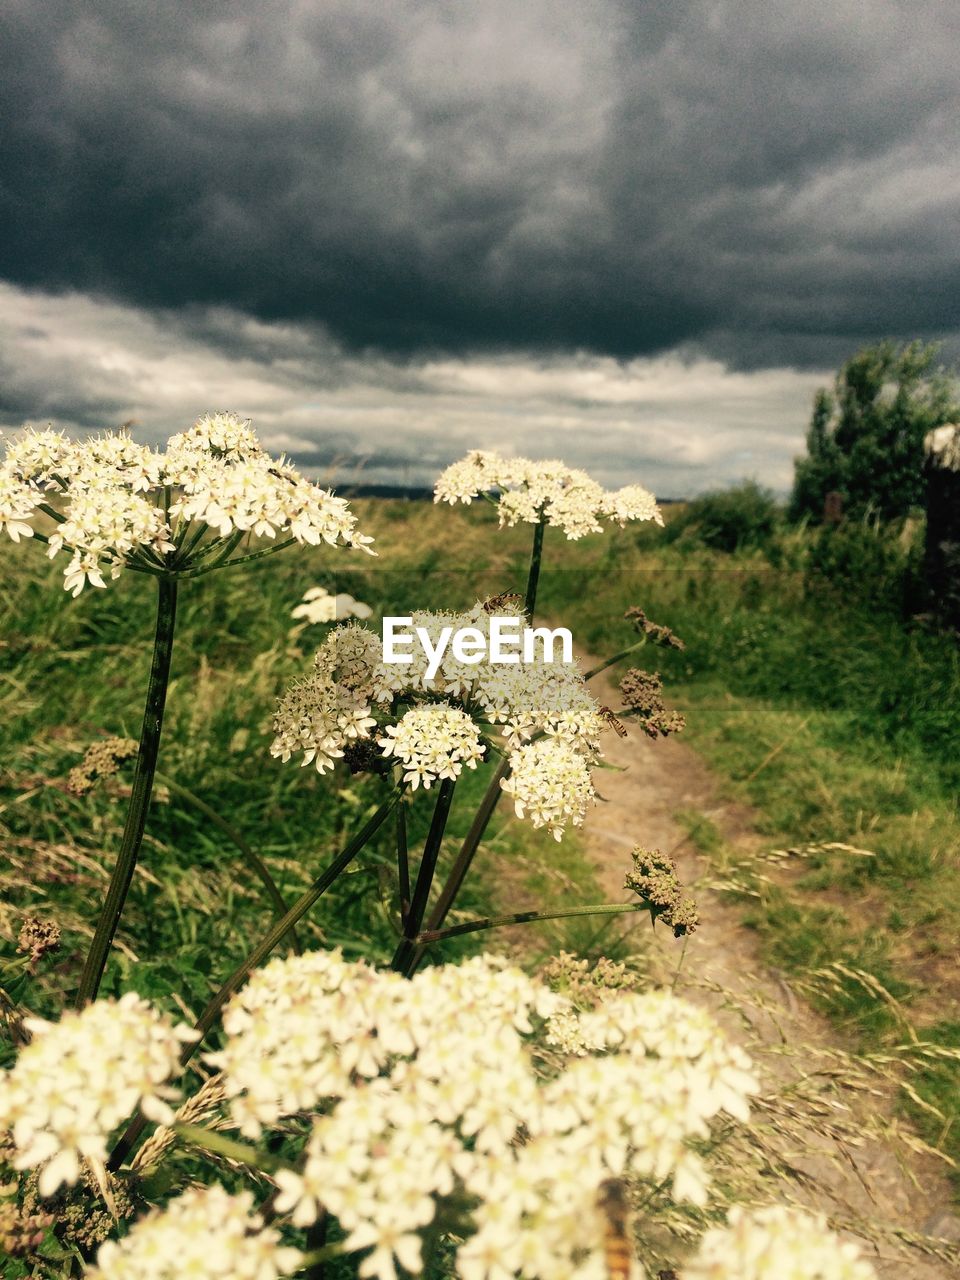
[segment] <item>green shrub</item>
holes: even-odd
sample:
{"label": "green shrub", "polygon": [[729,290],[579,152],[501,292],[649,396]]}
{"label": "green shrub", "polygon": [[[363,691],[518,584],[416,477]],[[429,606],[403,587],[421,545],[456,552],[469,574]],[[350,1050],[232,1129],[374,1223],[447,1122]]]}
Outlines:
{"label": "green shrub", "polygon": [[714,550],[729,552],[766,545],[779,524],[780,513],[773,494],[751,480],[733,488],[706,494],[691,501],[679,515],[668,524],[665,535],[669,542],[679,538],[685,541],[694,540]]}

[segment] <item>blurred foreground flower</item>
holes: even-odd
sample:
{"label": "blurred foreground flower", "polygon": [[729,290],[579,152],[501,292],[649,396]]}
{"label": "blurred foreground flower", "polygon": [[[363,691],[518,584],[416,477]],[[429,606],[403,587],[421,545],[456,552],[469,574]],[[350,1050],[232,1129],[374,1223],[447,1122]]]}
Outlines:
{"label": "blurred foreground flower", "polygon": [[877,1280],[872,1265],[861,1257],[857,1244],[843,1241],[827,1227],[823,1219],[780,1206],[773,1206],[751,1212],[739,1207],[730,1210],[727,1227],[712,1229],[703,1237],[698,1254],[681,1272],[681,1280],[844,1280]]}
{"label": "blurred foreground flower", "polygon": [[332,595],[323,587],[314,587],[304,593],[301,603],[292,610],[291,616],[296,619],[303,619],[310,624],[321,624],[345,620],[352,617],[364,620],[372,616],[373,611],[369,605],[354,599],[352,595],[344,593]]}
{"label": "blurred foreground flower", "polygon": [[276,1280],[299,1269],[302,1254],[296,1249],[282,1245],[279,1231],[264,1226],[262,1218],[253,1212],[253,1197],[249,1190],[233,1195],[216,1183],[208,1187],[192,1187],[170,1201],[163,1210],[155,1210],[142,1218],[120,1242],[108,1241],[98,1250],[97,1265],[85,1273],[92,1280],[179,1280],[187,1276],[203,1280]]}
{"label": "blurred foreground flower", "polygon": [[[623,1176],[672,1185],[674,1198],[704,1204],[710,1177],[693,1144],[710,1136],[709,1122],[722,1113],[743,1121],[757,1084],[748,1057],[729,1042],[707,1013],[668,993],[613,994],[593,1010],[578,1014],[568,1001],[493,955],[427,969],[408,979],[345,960],[339,951],[271,961],[230,1003],[224,1017],[226,1048],[208,1059],[222,1071],[232,1119],[251,1138],[288,1116],[334,1105],[314,1123],[301,1168],[276,1173],[281,1192],[275,1208],[304,1228],[327,1210],[345,1230],[344,1250],[365,1252],[359,1274],[395,1280],[397,1263],[416,1275],[423,1265],[425,1244],[438,1229],[458,1237],[457,1273],[467,1280],[512,1276],[602,1275],[606,1224],[597,1196],[606,1179]],[[575,1022],[585,1053],[554,1074],[537,1067],[536,1040],[551,1018]]]}
{"label": "blurred foreground flower", "polygon": [[103,1162],[106,1158],[106,1142],[113,1130],[139,1106],[148,1117],[168,1123],[173,1117],[168,1102],[178,1094],[166,1082],[178,1072],[182,1045],[198,1037],[186,1026],[175,1026],[132,992],[120,999],[95,1002],[79,1013],[67,1011],[57,1024],[30,1017],[23,1021],[32,1038],[10,1070],[0,1075],[0,1130],[10,1130],[16,1152],[12,1165],[19,1170],[42,1165],[39,1182],[40,1196],[51,1196],[62,1183],[75,1184],[80,1174],[80,1157]]}

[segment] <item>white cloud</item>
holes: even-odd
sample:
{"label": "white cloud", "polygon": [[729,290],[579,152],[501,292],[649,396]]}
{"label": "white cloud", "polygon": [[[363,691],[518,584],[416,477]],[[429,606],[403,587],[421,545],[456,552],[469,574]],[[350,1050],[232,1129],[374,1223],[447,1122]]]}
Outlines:
{"label": "white cloud", "polygon": [[338,458],[341,478],[429,483],[437,469],[469,448],[487,447],[539,456],[557,455],[589,469],[609,485],[639,480],[666,496],[681,496],[750,476],[781,490],[790,484],[792,457],[801,447],[813,392],[830,374],[775,367],[755,372],[733,371],[720,361],[679,352],[628,361],[585,355],[543,357],[521,354],[404,361],[347,353],[322,332],[288,323],[273,325],[227,310],[181,313],[149,312],[77,294],[56,296],[0,285],[0,420],[6,428],[50,421],[75,433],[132,420],[138,437],[157,442],[208,409],[232,409],[251,418],[268,447],[311,459],[318,467]]}

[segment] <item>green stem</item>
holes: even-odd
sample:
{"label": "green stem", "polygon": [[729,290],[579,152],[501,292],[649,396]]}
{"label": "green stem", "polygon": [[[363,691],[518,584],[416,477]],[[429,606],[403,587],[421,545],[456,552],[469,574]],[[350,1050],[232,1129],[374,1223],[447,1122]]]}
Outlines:
{"label": "green stem", "polygon": [[84,964],[77,996],[77,1007],[82,1008],[96,997],[135,869],[143,838],[156,767],[168,684],[176,618],[177,582],[173,576],[158,577],[158,605],[153,655],[131,795],[120,848],[91,945]]}
{"label": "green stem", "polygon": [[648,638],[644,637],[589,670],[584,676],[584,680],[588,681],[640,648],[645,647]]}
{"label": "green stem", "polygon": [[194,529],[188,533],[189,524],[185,525],[181,543],[175,557],[175,564],[179,567],[187,563],[194,549],[208,528],[204,522],[198,520]]}
{"label": "green stem", "polygon": [[325,1264],[330,1258],[330,1247],[327,1243],[327,1236],[329,1221],[327,1211],[321,1207],[318,1219],[307,1229],[305,1241],[308,1250],[299,1270],[304,1272],[305,1280],[324,1280]]}
{"label": "green stem", "polygon": [[67,518],[46,503],[40,503],[36,505],[38,509],[58,523],[65,523]]}
{"label": "green stem", "polygon": [[637,903],[607,904],[542,911],[531,911],[481,918],[440,930],[426,930],[415,941],[424,946],[453,937],[509,925],[532,923],[563,918],[634,913],[648,908],[646,901]]}
{"label": "green stem", "polygon": [[[439,929],[453,905],[466,877],[501,794],[501,780],[508,774],[509,760],[505,755],[497,765],[437,901],[427,921],[429,931]],[[413,972],[422,958],[424,950],[419,946],[413,961]]]}
{"label": "green stem", "polygon": [[209,564],[210,570],[222,567],[247,534],[246,530],[236,529],[227,539],[219,555]]}
{"label": "green stem", "polygon": [[282,1159],[227,1137],[218,1131],[206,1129],[201,1126],[177,1123],[173,1127],[176,1135],[192,1146],[226,1158],[262,1173],[269,1174],[281,1169],[289,1169],[293,1167]]}
{"label": "green stem", "polygon": [[397,947],[391,965],[391,969],[409,976],[413,973],[412,965],[416,958],[416,947],[414,941],[422,924],[456,784],[456,779],[446,778],[440,784],[430,828],[425,842],[409,912],[407,913],[405,936]]}
{"label": "green stem", "polygon": [[[233,825],[191,790],[158,771],[155,775],[156,780],[168,788],[171,793],[185,800],[194,807],[227,836],[240,852],[256,876],[260,879],[280,919],[287,913],[288,907],[267,865]],[[303,954],[295,929],[291,928],[288,935],[288,942],[297,954]]]}
{"label": "green stem", "polygon": [[[262,963],[288,931],[299,922],[368,842],[387,818],[402,795],[402,789],[398,787],[385,800],[366,823],[307,890],[266,935],[243,963],[234,970],[207,1005],[194,1025],[201,1038],[184,1046],[180,1061],[184,1066],[194,1055],[213,1026],[227,1001],[242,985],[252,970]],[[123,1163],[147,1122],[142,1113],[137,1113],[110,1155],[108,1167],[114,1171]]]}
{"label": "green stem", "polygon": [[296,538],[289,538],[268,548],[243,556],[223,564],[219,562],[203,566],[194,570],[188,570],[181,576],[190,577],[197,577],[213,571],[219,568],[229,568],[261,559],[285,549],[296,542]]}
{"label": "green stem", "polygon": [[528,620],[528,624],[532,625],[536,602],[538,586],[540,576],[545,528],[545,524],[542,517],[534,527],[534,533],[528,577],[525,595],[524,610]]}
{"label": "green stem", "polygon": [[402,930],[407,934],[407,924],[411,903],[411,893],[405,807],[401,804],[397,807],[396,820],[396,835],[398,870],[398,889],[400,901],[400,910]]}

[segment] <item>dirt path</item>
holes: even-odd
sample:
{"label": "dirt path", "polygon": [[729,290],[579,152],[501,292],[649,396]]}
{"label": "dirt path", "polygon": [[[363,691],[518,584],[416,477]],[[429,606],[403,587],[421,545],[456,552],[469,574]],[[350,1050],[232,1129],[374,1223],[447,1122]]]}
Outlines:
{"label": "dirt path", "polygon": [[[609,901],[626,900],[623,881],[634,845],[674,853],[683,883],[694,891],[703,923],[685,946],[666,929],[656,929],[651,960],[655,975],[691,1000],[708,1004],[759,1064],[766,1093],[783,1095],[785,1102],[758,1106],[760,1124],[751,1144],[790,1175],[785,1192],[791,1201],[825,1213],[837,1225],[853,1231],[860,1222],[876,1250],[873,1261],[881,1280],[932,1280],[960,1275],[960,1229],[940,1163],[876,1132],[891,1123],[892,1089],[870,1079],[871,1093],[848,1088],[841,1079],[849,1070],[835,1031],[759,960],[755,937],[741,923],[739,909],[725,896],[707,887],[711,874],[706,862],[693,851],[676,814],[690,810],[705,815],[737,849],[749,855],[764,846],[751,827],[749,809],[721,801],[715,781],[693,749],[673,738],[653,743],[635,727],[627,739],[605,739],[605,757],[627,771],[599,773],[596,782],[605,802],[597,805],[585,823],[586,845]],[[951,1262],[919,1251],[897,1237],[933,1231],[953,1242]],[[758,1186],[757,1202],[774,1198],[769,1176]],[[616,692],[609,686],[593,690],[601,699],[618,706]]]}

